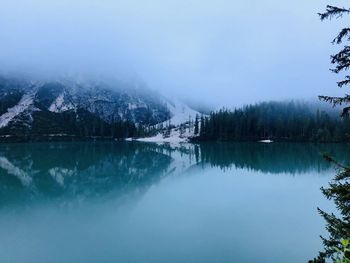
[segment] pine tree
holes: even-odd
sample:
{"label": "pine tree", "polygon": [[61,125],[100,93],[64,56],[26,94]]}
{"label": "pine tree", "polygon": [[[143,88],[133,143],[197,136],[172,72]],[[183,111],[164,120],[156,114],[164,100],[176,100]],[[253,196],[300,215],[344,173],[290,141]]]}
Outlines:
{"label": "pine tree", "polygon": [[199,131],[199,118],[198,113],[195,118],[194,131],[194,135],[198,135]]}
{"label": "pine tree", "polygon": [[[345,166],[339,163],[330,157],[325,155],[325,158],[336,166],[338,170],[338,174],[330,184],[328,188],[321,188],[322,192],[328,199],[333,200],[339,212],[339,216],[337,216],[333,213],[327,213],[319,208],[317,209],[326,222],[326,228],[329,234],[329,238],[321,237],[324,244],[324,251],[319,253],[319,256],[310,262],[319,263],[326,262],[326,259],[333,258],[337,254],[337,250],[343,248],[342,239],[350,237],[350,166]],[[350,258],[350,251],[346,251],[345,254],[346,258]]]}
{"label": "pine tree", "polygon": [[[341,50],[337,53],[331,56],[331,63],[335,65],[335,66],[331,71],[337,74],[348,70],[350,66],[350,46],[346,45],[343,45]],[[334,6],[328,5],[325,13],[320,13],[319,15],[322,21],[323,20],[337,18],[339,18],[350,13],[350,9],[346,8],[341,8]],[[347,94],[341,97],[327,96],[319,96],[320,99],[330,103],[335,106],[340,105],[348,105],[350,102],[350,95]],[[345,39],[345,41],[350,41],[350,28],[343,28],[333,40],[331,43],[341,45]],[[345,78],[336,84],[341,88],[350,84],[350,75],[346,74]],[[345,116],[349,114],[350,106],[344,106],[342,116]]]}
{"label": "pine tree", "polygon": [[180,137],[181,139],[184,135],[185,131],[185,124],[180,124],[179,130],[180,132]]}
{"label": "pine tree", "polygon": [[205,116],[201,115],[200,127],[200,131],[199,133],[201,138],[204,139],[205,139],[205,129],[206,129],[204,121],[204,117]]}
{"label": "pine tree", "polygon": [[226,141],[230,140],[237,141],[255,141],[267,138],[277,141],[292,141],[333,142],[343,142],[345,138],[344,134],[350,131],[350,127],[345,120],[327,112],[318,110],[306,103],[267,102],[257,104],[244,107],[233,111],[222,109],[217,112],[212,112],[208,118],[201,117],[201,127],[198,140],[217,140]]}
{"label": "pine tree", "polygon": [[[311,262],[326,262],[326,259],[331,259],[335,262],[339,262],[336,260],[337,251],[343,248],[344,244],[343,239],[347,239],[350,238],[350,167],[342,165],[335,160],[328,156],[324,156],[327,160],[335,164],[338,170],[338,174],[329,185],[328,188],[323,188],[321,189],[324,195],[329,199],[333,200],[339,212],[339,216],[334,215],[333,213],[329,214],[319,208],[318,210],[327,223],[326,228],[329,233],[329,238],[322,237],[324,245],[324,251],[319,254],[318,258],[315,259]],[[331,56],[331,63],[335,65],[334,69],[331,71],[337,74],[348,70],[350,66],[350,46],[344,44],[341,51]],[[346,95],[342,97],[320,96],[320,99],[330,103],[334,106],[340,105],[344,105],[342,116],[348,116],[349,114],[350,107],[346,105],[350,104],[350,95]],[[327,6],[325,13],[319,13],[321,20],[343,17],[342,16],[350,13],[350,9],[331,6]],[[333,40],[333,44],[342,44],[343,40],[350,41],[350,28],[343,28]],[[345,77],[346,78],[336,83],[340,88],[350,84],[350,75],[346,75]],[[350,254],[350,250],[344,252],[344,256],[348,261],[339,261],[340,262],[349,262]]]}

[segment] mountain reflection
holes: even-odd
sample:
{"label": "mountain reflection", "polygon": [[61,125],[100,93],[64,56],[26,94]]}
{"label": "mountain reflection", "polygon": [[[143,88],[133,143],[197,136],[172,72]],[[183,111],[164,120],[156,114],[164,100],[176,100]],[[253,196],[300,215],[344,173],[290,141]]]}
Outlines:
{"label": "mountain reflection", "polygon": [[43,144],[14,144],[0,147],[0,203],[7,204],[11,199],[17,201],[22,200],[27,202],[30,198],[52,198],[64,196],[66,198],[84,199],[106,195],[117,189],[121,194],[128,190],[136,191],[151,185],[164,175],[171,162],[171,158],[168,154],[157,153],[157,147],[151,144],[113,143],[67,143]]}
{"label": "mountain reflection", "polygon": [[272,173],[287,173],[298,174],[313,171],[321,172],[330,168],[330,164],[322,159],[322,153],[327,153],[344,162],[348,162],[344,158],[349,155],[347,146],[333,144],[322,145],[306,144],[287,144],[227,143],[212,143],[196,145],[185,145],[174,147],[167,145],[161,145],[131,142],[119,143],[111,142],[83,143],[46,143],[24,144],[9,144],[0,146],[0,208],[15,202],[27,204],[30,200],[60,199],[69,200],[85,200],[91,198],[100,198],[105,196],[114,195],[118,196],[144,193],[151,186],[167,175],[180,174],[192,167],[203,167],[212,166],[224,169],[241,168]]}

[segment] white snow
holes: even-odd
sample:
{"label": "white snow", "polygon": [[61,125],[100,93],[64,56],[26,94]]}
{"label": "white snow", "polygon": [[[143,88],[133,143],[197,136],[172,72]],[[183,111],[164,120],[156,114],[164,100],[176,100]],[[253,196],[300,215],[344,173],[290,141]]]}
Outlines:
{"label": "white snow", "polygon": [[155,136],[151,137],[141,138],[135,139],[138,141],[146,142],[165,143],[170,143],[174,144],[183,143],[188,141],[188,138],[183,137],[181,138],[178,133],[172,131],[170,136],[168,137],[164,137],[163,134],[159,133]]}
{"label": "white snow", "polygon": [[62,94],[59,95],[54,102],[50,105],[49,110],[49,111],[58,113],[61,112],[69,110],[74,108],[74,106],[70,103],[65,103],[64,96],[63,92]]}
{"label": "white snow", "polygon": [[267,140],[261,140],[258,142],[265,143],[272,143],[273,141],[269,139],[265,139]]}
{"label": "white snow", "polygon": [[130,110],[134,110],[138,108],[138,105],[133,103],[128,103],[128,109]]}
{"label": "white snow", "polygon": [[[177,126],[186,122],[190,120],[188,119],[191,118],[192,122],[195,118],[197,114],[199,116],[202,115],[198,112],[192,109],[177,99],[172,99],[173,104],[167,102],[167,106],[170,111],[172,116],[170,120],[170,124]],[[164,127],[168,122],[169,124],[169,120],[164,122],[163,123]]]}
{"label": "white snow", "polygon": [[[167,106],[171,113],[171,119],[164,122],[160,124],[164,127],[162,128],[167,127],[170,121],[170,124],[175,126],[175,128],[172,128],[169,136],[164,136],[162,132],[160,132],[155,136],[151,137],[139,138],[135,140],[145,142],[163,143],[178,144],[188,142],[190,137],[194,137],[193,131],[194,127],[191,127],[191,131],[189,131],[189,125],[188,123],[190,119],[194,123],[197,114],[199,116],[202,114],[187,106],[187,105],[176,99],[171,99],[172,103],[167,102]],[[180,128],[181,123],[186,125],[181,135]],[[130,138],[126,140],[131,140]]]}
{"label": "white snow", "polygon": [[177,144],[189,142],[189,138],[193,136],[193,132],[189,132],[187,127],[185,130],[181,135],[180,128],[178,127],[171,129],[170,134],[169,136],[165,136],[160,132],[155,136],[152,137],[138,138],[134,140],[145,142],[164,143]]}
{"label": "white snow", "polygon": [[31,93],[27,93],[29,94],[24,94],[18,104],[13,107],[9,108],[6,113],[2,114],[0,117],[0,128],[6,127],[10,121],[11,121],[17,116],[21,113],[28,109],[33,103],[33,94]]}

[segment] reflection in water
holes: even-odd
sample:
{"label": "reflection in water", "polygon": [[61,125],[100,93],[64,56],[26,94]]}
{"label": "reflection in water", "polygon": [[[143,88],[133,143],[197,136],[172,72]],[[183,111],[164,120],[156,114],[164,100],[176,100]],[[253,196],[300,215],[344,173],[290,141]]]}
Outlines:
{"label": "reflection in water", "polygon": [[346,162],[348,148],[342,145],[332,144],[325,145],[280,143],[276,144],[238,143],[209,143],[197,145],[184,145],[177,147],[172,147],[168,145],[161,145],[138,143],[54,143],[18,144],[0,145],[0,207],[7,206],[12,202],[23,202],[28,204],[28,200],[62,198],[69,200],[82,200],[111,194],[120,195],[136,193],[140,194],[153,184],[165,176],[183,172],[193,166],[203,167],[207,165],[223,169],[236,168],[242,168],[271,173],[288,173],[295,174],[313,171],[321,172],[330,168],[330,164],[322,159],[322,153],[326,152]]}
{"label": "reflection in water", "polygon": [[56,144],[21,144],[2,146],[0,150],[0,201],[2,206],[8,205],[11,200],[28,202],[30,198],[48,198],[61,197],[78,199],[96,197],[109,194],[116,189],[122,192],[127,189],[137,191],[154,183],[165,173],[171,162],[171,157],[166,154],[159,153],[154,145],[140,145],[125,143],[98,143],[94,144],[84,143],[58,143]]}
{"label": "reflection in water", "polygon": [[321,249],[321,243],[318,237],[324,225],[316,210],[317,206],[331,210],[318,188],[328,182],[332,170],[329,163],[323,160],[321,153],[326,152],[341,160],[347,156],[347,148],[340,145],[285,144],[264,144],[246,143],[183,145],[175,147],[131,142],[118,143],[112,142],[94,143],[48,143],[0,145],[0,262],[28,262],[62,263],[81,262],[143,262],[282,262],[305,262]]}
{"label": "reflection in water", "polygon": [[254,143],[220,143],[216,144],[202,144],[200,148],[202,155],[202,162],[211,164],[213,166],[217,166],[221,168],[228,168],[233,166],[236,168],[246,168],[258,171],[272,173],[293,173],[291,174],[303,173],[315,170],[319,172],[329,169],[331,165],[322,158],[322,154],[327,153],[333,156],[339,157],[341,161],[346,162],[350,160],[349,151],[349,147],[338,144],[317,144],[295,143],[276,143],[272,144]]}

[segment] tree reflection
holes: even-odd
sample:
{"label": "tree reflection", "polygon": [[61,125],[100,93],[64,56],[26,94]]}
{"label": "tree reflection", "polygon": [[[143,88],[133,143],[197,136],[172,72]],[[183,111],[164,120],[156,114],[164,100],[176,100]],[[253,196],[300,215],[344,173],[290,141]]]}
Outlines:
{"label": "tree reflection", "polygon": [[254,143],[219,143],[213,144],[209,143],[200,145],[201,161],[224,169],[233,167],[251,169],[263,172],[274,173],[290,173],[295,174],[309,172],[313,170],[320,172],[330,168],[331,164],[323,159],[322,154],[328,154],[339,157],[343,161],[350,158],[349,150],[346,146],[339,144],[317,144],[295,143],[276,143],[272,144]]}
{"label": "tree reflection", "polygon": [[235,168],[250,169],[266,173],[281,173],[300,174],[312,171],[320,172],[330,169],[331,165],[322,158],[323,152],[344,160],[348,155],[347,148],[342,145],[332,144],[328,145],[279,143],[274,144],[244,143],[216,143],[172,145],[158,145],[149,143],[127,142],[100,142],[96,143],[86,142],[78,143],[44,143],[22,144],[0,144],[0,208],[14,203],[27,204],[41,200],[70,200],[81,201],[108,197],[112,195],[120,197],[136,193],[140,196],[151,186],[166,176],[180,174],[192,167],[201,167],[205,168],[209,166],[218,167],[224,170]]}

